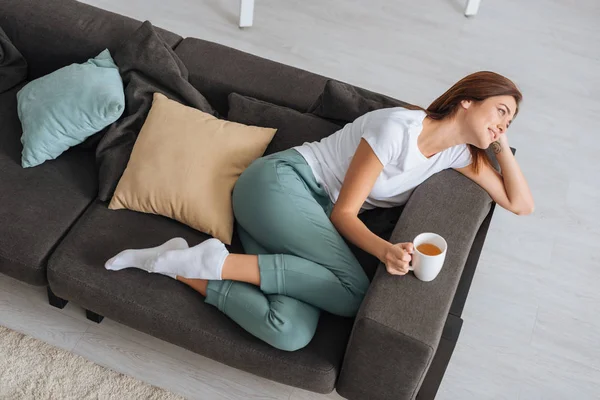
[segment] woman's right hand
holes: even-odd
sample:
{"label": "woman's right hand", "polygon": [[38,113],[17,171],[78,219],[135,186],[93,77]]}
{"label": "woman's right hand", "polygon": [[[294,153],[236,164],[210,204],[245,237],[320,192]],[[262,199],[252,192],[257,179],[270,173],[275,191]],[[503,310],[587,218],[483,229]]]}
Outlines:
{"label": "woman's right hand", "polygon": [[408,273],[409,269],[409,264],[412,259],[412,256],[414,249],[413,243],[408,242],[406,243],[390,244],[386,250],[382,262],[385,264],[387,272],[393,275],[404,275]]}

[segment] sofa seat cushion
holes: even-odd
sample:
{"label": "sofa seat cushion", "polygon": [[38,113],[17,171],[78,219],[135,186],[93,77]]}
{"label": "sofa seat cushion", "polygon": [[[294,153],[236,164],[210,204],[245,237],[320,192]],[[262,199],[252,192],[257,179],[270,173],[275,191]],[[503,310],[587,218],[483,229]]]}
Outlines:
{"label": "sofa seat cushion", "polygon": [[22,146],[20,140],[22,133],[21,124],[17,115],[17,106],[16,93],[23,85],[18,86],[0,95],[0,177],[0,272],[31,284],[38,285],[46,285],[46,263],[49,255],[74,222],[97,195],[97,177],[94,153],[77,150],[69,150],[56,159],[34,168],[22,169],[21,164]]}
{"label": "sofa seat cushion", "polygon": [[[333,390],[353,321],[323,313],[315,337],[307,347],[296,352],[287,352],[276,349],[249,334],[216,308],[204,302],[203,296],[184,284],[168,277],[133,268],[110,272],[104,268],[105,261],[124,249],[156,246],[173,237],[184,237],[192,247],[210,237],[169,218],[127,210],[109,210],[106,203],[96,201],[78,221],[50,259],[48,270],[49,285],[57,296],[74,302],[90,310],[131,327],[231,366],[286,384],[324,393]],[[229,251],[240,252],[242,248],[236,234]]]}

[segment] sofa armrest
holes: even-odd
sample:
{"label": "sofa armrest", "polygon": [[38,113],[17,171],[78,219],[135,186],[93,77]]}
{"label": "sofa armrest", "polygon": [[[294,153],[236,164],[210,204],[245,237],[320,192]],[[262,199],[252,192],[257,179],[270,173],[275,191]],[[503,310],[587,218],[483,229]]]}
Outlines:
{"label": "sofa armrest", "polygon": [[338,393],[349,399],[411,399],[415,398],[436,351],[451,304],[476,233],[489,211],[492,201],[488,194],[475,183],[454,170],[446,170],[431,177],[414,191],[404,209],[390,239],[391,243],[410,242],[421,232],[435,232],[444,237],[449,245],[443,268],[437,278],[430,282],[421,282],[411,273],[405,276],[391,276],[381,263],[358,313],[349,342],[337,386]]}

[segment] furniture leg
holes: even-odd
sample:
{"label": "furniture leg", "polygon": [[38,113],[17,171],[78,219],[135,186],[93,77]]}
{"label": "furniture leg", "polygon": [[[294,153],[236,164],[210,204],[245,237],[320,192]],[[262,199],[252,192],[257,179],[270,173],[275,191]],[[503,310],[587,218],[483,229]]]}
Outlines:
{"label": "furniture leg", "polygon": [[245,27],[251,27],[253,23],[254,5],[254,0],[240,0],[240,17],[239,26],[240,28]]}
{"label": "furniture leg", "polygon": [[47,287],[47,292],[48,296],[49,304],[60,309],[64,308],[68,302],[68,300],[63,299],[55,295],[52,291],[48,285]]}
{"label": "furniture leg", "polygon": [[445,324],[441,339],[430,367],[426,375],[419,391],[415,400],[434,400],[438,391],[455,348],[463,323],[462,319],[456,316],[449,314]]}
{"label": "furniture leg", "polygon": [[104,316],[98,314],[86,309],[86,318],[94,322],[99,323],[103,320]]}
{"label": "furniture leg", "polygon": [[467,0],[467,3],[465,11],[465,16],[474,16],[477,14],[481,1],[482,0]]}

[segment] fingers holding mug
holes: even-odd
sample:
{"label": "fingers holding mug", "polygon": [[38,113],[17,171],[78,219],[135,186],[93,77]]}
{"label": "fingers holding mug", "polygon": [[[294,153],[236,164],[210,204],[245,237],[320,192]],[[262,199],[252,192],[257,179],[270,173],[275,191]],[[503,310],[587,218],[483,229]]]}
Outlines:
{"label": "fingers holding mug", "polygon": [[395,244],[389,247],[385,257],[385,261],[386,269],[390,274],[395,275],[403,275],[407,274],[410,269],[409,265],[412,259],[412,243],[398,243],[400,244]]}
{"label": "fingers holding mug", "polygon": [[402,249],[409,254],[411,254],[411,256],[414,252],[414,245],[412,242],[409,242],[405,243],[401,243],[399,244]]}
{"label": "fingers holding mug", "polygon": [[408,263],[403,261],[397,260],[395,260],[390,262],[386,263],[386,270],[392,275],[405,275],[408,271]]}
{"label": "fingers holding mug", "polygon": [[399,243],[398,246],[402,251],[402,255],[401,260],[402,264],[401,267],[405,275],[408,271],[412,270],[411,265],[413,258],[414,247],[412,243],[408,242],[409,243]]}
{"label": "fingers holding mug", "polygon": [[399,267],[403,275],[407,274],[410,270],[410,260],[406,260],[408,261],[401,261]]}

